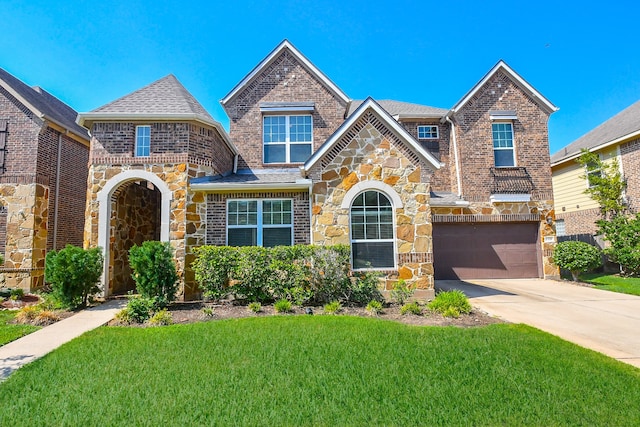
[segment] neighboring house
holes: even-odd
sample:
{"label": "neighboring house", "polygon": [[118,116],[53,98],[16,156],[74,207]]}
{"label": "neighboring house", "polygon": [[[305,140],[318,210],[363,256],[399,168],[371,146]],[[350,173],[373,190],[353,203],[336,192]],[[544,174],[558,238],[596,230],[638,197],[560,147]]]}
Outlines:
{"label": "neighboring house", "polygon": [[604,162],[616,158],[627,183],[625,195],[630,210],[637,213],[640,209],[640,101],[638,101],[565,147],[551,156],[558,236],[594,235],[596,231],[596,222],[600,217],[599,205],[585,192],[589,187],[588,171],[576,161],[584,148],[598,154]]}
{"label": "neighboring house", "polygon": [[89,153],[89,136],[86,129],[76,123],[77,112],[41,88],[28,86],[0,68],[0,251],[6,260],[0,271],[5,286],[22,288],[28,290],[39,288],[44,284],[45,255],[48,250],[63,248],[67,243],[81,246],[83,239],[84,207],[86,203],[87,164]]}
{"label": "neighboring house", "polygon": [[547,120],[556,108],[501,60],[450,110],[394,101],[354,101],[285,39],[220,101],[231,121],[228,135],[172,75],[93,111],[79,114],[79,123],[92,130],[85,245],[105,248],[105,294],[120,293],[132,288],[125,254],[131,245],[151,238],[169,241],[174,246],[187,300],[200,296],[190,265],[194,258],[194,249],[201,245],[238,245],[345,244],[351,247],[353,269],[374,269],[384,273],[387,288],[400,278],[415,286],[423,296],[433,295],[434,278],[553,277],[559,273],[550,260],[554,242],[552,187],[549,163]]}

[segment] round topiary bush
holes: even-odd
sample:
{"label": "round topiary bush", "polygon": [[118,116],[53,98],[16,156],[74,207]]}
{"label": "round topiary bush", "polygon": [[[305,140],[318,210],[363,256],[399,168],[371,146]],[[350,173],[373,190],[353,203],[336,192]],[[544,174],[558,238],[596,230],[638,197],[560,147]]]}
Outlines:
{"label": "round topiary bush", "polygon": [[594,246],[584,242],[578,241],[565,241],[557,244],[553,256],[553,262],[560,267],[570,271],[574,281],[578,281],[579,272],[585,272],[602,266],[601,250]]}

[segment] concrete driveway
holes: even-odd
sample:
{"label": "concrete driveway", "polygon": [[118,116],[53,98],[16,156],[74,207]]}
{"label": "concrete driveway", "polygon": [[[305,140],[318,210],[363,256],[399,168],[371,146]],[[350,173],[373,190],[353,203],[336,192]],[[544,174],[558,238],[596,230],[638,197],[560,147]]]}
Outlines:
{"label": "concrete driveway", "polygon": [[459,280],[438,280],[435,284],[436,289],[450,290],[455,289],[461,290],[469,297],[471,304],[492,315],[513,323],[524,323],[555,335],[579,345],[602,353],[640,368],[640,297],[599,290],[558,281],[535,279]]}

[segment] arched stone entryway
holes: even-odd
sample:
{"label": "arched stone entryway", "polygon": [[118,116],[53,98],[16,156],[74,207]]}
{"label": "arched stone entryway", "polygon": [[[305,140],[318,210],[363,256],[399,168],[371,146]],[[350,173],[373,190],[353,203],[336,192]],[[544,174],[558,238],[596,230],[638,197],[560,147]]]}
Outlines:
{"label": "arched stone entryway", "polygon": [[102,282],[105,296],[125,293],[135,287],[131,278],[128,260],[128,249],[135,244],[139,244],[146,240],[154,240],[169,241],[169,211],[171,199],[171,192],[166,184],[154,174],[138,170],[130,170],[119,173],[109,180],[98,194],[99,214],[98,245],[103,248],[104,260],[104,268]]}

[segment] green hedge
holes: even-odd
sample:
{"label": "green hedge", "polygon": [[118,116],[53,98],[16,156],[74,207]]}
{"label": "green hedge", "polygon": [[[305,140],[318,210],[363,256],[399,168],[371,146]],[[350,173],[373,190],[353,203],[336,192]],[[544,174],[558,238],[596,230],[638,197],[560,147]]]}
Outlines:
{"label": "green hedge", "polygon": [[284,299],[298,305],[311,304],[320,304],[332,301],[339,301],[346,304],[365,304],[373,299],[382,299],[377,286],[377,273],[353,273],[350,268],[350,252],[348,246],[343,245],[326,247],[322,246],[297,245],[271,248],[253,247],[237,247],[203,246],[197,249],[197,256],[192,266],[195,272],[196,279],[207,298],[218,300],[233,294],[235,298],[253,302],[267,302]]}

